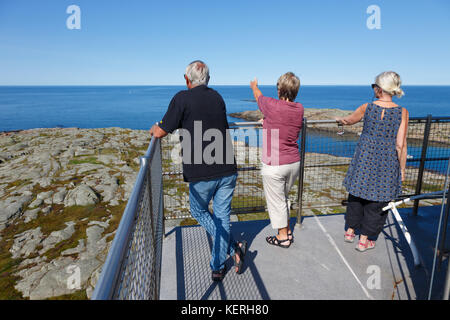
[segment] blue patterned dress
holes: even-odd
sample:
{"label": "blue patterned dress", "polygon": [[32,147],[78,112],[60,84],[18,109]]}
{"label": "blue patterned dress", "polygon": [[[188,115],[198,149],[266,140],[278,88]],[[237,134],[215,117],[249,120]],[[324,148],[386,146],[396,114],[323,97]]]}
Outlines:
{"label": "blue patterned dress", "polygon": [[[385,202],[395,199],[401,192],[401,174],[400,165],[396,149],[396,142],[397,134],[402,118],[402,107],[384,108],[372,103],[369,103],[364,114],[364,126],[352,160],[343,184],[349,193],[353,195],[370,201]],[[380,118],[384,109],[385,111],[383,119]]]}

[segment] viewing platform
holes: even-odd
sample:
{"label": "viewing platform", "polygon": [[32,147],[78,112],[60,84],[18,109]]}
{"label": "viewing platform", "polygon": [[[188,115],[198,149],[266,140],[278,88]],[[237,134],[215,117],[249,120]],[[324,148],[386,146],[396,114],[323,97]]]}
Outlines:
{"label": "viewing platform", "polygon": [[[390,215],[386,224],[376,243],[376,247],[363,253],[355,250],[356,240],[354,244],[343,242],[344,226],[344,214],[304,217],[302,226],[294,230],[295,242],[287,249],[281,248],[267,244],[264,237],[277,233],[271,228],[269,220],[233,222],[231,228],[234,239],[247,240],[249,246],[242,275],[237,275],[234,271],[232,258],[227,259],[227,272],[223,282],[212,282],[209,264],[211,240],[202,226],[170,227],[166,228],[166,235],[163,245],[160,299],[179,300],[311,300],[332,300],[336,299],[353,300],[406,300],[427,299],[430,282],[434,244],[440,210],[440,206],[420,207],[418,216],[412,216],[412,209],[400,209],[402,217],[417,244],[423,265],[415,269],[411,251],[394,218]],[[432,299],[441,299],[447,266],[447,262],[442,264],[441,271],[435,275],[432,295]],[[295,224],[295,219],[291,219],[291,225]]]}
{"label": "viewing platform", "polygon": [[[223,300],[300,300],[304,299],[383,300],[403,300],[442,299],[445,284],[450,284],[447,277],[449,240],[448,233],[448,202],[444,196],[448,187],[448,163],[450,155],[450,117],[411,118],[407,137],[409,149],[401,199],[412,199],[413,206],[399,209],[401,216],[394,217],[395,208],[389,210],[387,222],[373,249],[363,252],[355,251],[356,243],[346,243],[343,238],[345,229],[344,215],[347,192],[342,184],[358,140],[359,129],[338,134],[335,120],[304,120],[299,140],[300,158],[300,175],[289,194],[289,198],[295,242],[287,249],[266,244],[265,238],[275,234],[266,215],[265,201],[260,170],[261,162],[260,147],[261,123],[245,122],[229,124],[238,139],[233,141],[238,169],[238,178],[231,205],[233,217],[231,229],[234,240],[246,240],[249,244],[242,275],[234,274],[232,258],[227,260],[227,273],[222,282],[212,282],[209,263],[212,241],[201,226],[179,226],[193,223],[189,208],[188,184],[183,181],[181,163],[173,160],[174,151],[180,150],[177,134],[161,139],[153,138],[141,163],[137,179],[94,292],[93,299]],[[409,231],[402,230],[401,218]],[[243,222],[239,216],[249,214]],[[295,224],[301,218],[301,225]]]}

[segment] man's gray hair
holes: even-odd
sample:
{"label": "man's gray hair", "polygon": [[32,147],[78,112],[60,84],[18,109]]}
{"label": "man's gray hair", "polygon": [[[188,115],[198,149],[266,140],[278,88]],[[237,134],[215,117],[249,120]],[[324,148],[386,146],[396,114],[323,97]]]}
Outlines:
{"label": "man's gray hair", "polygon": [[198,60],[191,62],[187,67],[185,73],[186,76],[193,85],[208,85],[209,79],[210,79],[208,66],[202,61]]}

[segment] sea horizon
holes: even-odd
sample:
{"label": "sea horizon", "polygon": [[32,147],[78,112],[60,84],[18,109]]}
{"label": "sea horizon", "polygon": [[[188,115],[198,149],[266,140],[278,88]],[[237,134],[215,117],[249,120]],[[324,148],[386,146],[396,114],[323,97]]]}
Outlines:
{"label": "sea horizon", "polygon": [[[100,128],[117,127],[133,129],[148,129],[154,123],[162,119],[173,96],[180,90],[186,90],[186,85],[10,85],[6,86],[2,85],[0,89],[0,132],[4,132],[42,128],[74,127],[81,128]],[[354,110],[362,104],[373,100],[373,91],[369,85],[302,85],[296,100],[302,103],[305,108]],[[395,102],[407,108],[411,117],[423,117],[429,114],[436,116],[450,116],[450,85],[407,85],[403,86],[406,95],[400,99],[394,98]],[[216,85],[209,85],[221,94],[226,104],[227,114],[258,109],[249,85]],[[263,94],[276,98],[277,92],[275,85],[260,85]],[[240,119],[229,117],[231,123]]]}
{"label": "sea horizon", "polygon": [[[1,87],[186,87],[186,84],[9,84],[4,84],[0,86]],[[301,84],[301,87],[310,87],[314,86],[317,87],[321,86],[340,87],[363,87],[370,86],[370,84]],[[409,84],[407,85],[402,85],[402,87],[450,87],[450,84]],[[216,86],[225,87],[249,87],[249,84],[210,84],[207,86],[212,87]],[[260,84],[259,82],[258,86],[267,86],[265,87],[276,86],[271,84]]]}

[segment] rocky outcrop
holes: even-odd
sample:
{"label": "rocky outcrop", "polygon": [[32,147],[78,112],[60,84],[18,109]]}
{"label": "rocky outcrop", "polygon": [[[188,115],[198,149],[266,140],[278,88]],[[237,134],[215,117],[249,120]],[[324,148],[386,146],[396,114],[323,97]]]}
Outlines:
{"label": "rocky outcrop", "polygon": [[[78,293],[77,297],[84,296],[89,298],[93,291],[122,213],[133,188],[139,167],[139,156],[144,155],[150,139],[147,131],[115,128],[95,129],[60,128],[56,129],[39,129],[0,134],[0,251],[0,268],[14,280],[5,280],[8,284],[5,291],[0,293],[0,298],[9,298],[8,294],[33,299],[43,299]],[[80,277],[79,287],[69,284],[69,278],[78,273]]]}
{"label": "rocky outcrop", "polygon": [[68,192],[66,197],[64,199],[64,206],[73,206],[75,205],[80,206],[85,206],[98,203],[99,199],[94,190],[87,185],[81,184]]}

